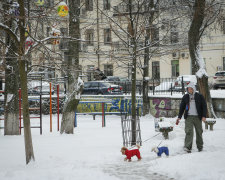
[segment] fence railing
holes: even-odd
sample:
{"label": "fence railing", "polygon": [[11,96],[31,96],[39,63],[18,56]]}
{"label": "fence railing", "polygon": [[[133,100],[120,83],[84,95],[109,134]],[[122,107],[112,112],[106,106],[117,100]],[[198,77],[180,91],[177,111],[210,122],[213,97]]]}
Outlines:
{"label": "fence railing", "polygon": [[[148,82],[148,93],[153,95],[158,94],[178,94],[183,93],[184,95],[185,90],[185,86],[182,78],[181,82],[176,82],[177,78],[161,78],[159,79],[149,79]],[[112,81],[114,82],[109,82],[111,83],[119,85],[123,87],[123,90],[124,94],[130,94],[132,90],[132,82],[130,81]],[[141,80],[137,80],[136,83],[136,93],[140,95],[142,95],[143,91],[143,81]]]}

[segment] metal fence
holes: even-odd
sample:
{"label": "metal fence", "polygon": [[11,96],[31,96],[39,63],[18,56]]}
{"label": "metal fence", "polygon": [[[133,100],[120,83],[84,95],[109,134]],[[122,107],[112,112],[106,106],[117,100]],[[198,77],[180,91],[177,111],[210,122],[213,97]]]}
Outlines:
{"label": "metal fence", "polygon": [[[177,78],[162,78],[160,79],[149,79],[148,82],[148,92],[150,95],[161,94],[177,94],[184,93],[185,91],[185,86],[183,80],[179,83],[181,84],[176,84],[177,82],[176,83]],[[119,85],[123,87],[123,90],[124,94],[130,94],[132,90],[132,82],[130,81],[112,81],[114,82],[109,82],[111,83]],[[141,80],[137,80],[136,83],[136,93],[140,95],[142,95],[143,91],[143,81]]]}

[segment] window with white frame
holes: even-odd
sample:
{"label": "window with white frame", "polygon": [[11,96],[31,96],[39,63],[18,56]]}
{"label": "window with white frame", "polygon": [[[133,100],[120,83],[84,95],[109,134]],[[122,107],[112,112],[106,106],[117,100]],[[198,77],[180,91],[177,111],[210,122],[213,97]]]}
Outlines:
{"label": "window with white frame", "polygon": [[108,44],[111,43],[111,29],[109,28],[105,29],[104,30],[104,44]]}
{"label": "window with white frame", "polygon": [[179,75],[179,60],[173,60],[172,59],[171,64],[172,68],[171,66],[172,72],[172,77],[178,77]]}
{"label": "window with white frame", "polygon": [[94,37],[94,29],[87,29],[86,32],[86,37],[87,45],[91,45],[92,46],[93,45]]}

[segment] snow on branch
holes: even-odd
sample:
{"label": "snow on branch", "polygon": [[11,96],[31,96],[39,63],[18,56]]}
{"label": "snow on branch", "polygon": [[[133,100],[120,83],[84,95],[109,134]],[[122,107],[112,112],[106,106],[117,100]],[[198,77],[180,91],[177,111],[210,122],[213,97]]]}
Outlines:
{"label": "snow on branch", "polygon": [[201,77],[206,76],[208,77],[208,75],[206,71],[206,66],[203,58],[200,52],[199,47],[197,47],[196,54],[196,58],[197,64],[199,68],[200,69],[196,72],[196,76],[199,78],[203,78]]}
{"label": "snow on branch", "polygon": [[15,33],[7,26],[1,23],[0,24],[0,30],[2,30],[8,34],[13,40],[15,40],[16,45],[19,47],[19,39]]}

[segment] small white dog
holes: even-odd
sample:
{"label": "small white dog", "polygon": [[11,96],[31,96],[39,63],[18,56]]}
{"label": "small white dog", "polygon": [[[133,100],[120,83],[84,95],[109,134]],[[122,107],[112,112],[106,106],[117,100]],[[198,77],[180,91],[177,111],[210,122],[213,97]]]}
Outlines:
{"label": "small white dog", "polygon": [[161,156],[164,152],[168,158],[169,154],[169,150],[168,147],[164,146],[160,147],[153,147],[152,149],[152,153],[154,151],[156,153],[158,157],[162,157]]}

